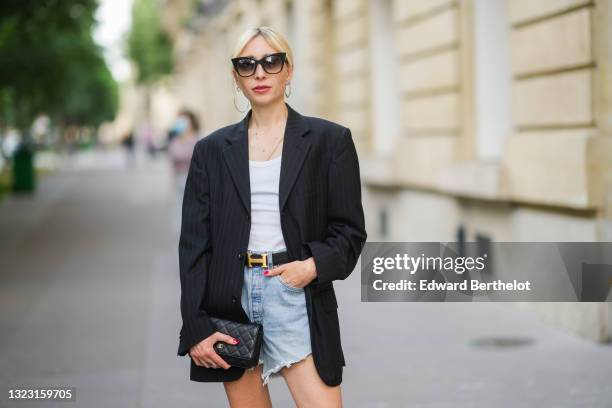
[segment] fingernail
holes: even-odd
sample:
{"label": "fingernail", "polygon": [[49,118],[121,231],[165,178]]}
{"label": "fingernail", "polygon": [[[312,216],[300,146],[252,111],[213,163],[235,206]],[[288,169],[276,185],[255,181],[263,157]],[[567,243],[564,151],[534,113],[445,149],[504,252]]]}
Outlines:
{"label": "fingernail", "polygon": [[265,270],[263,273],[264,275],[268,275],[269,274],[269,270]]}
{"label": "fingernail", "polygon": [[234,338],[234,340],[233,338],[234,344],[238,344],[239,342],[239,340]]}

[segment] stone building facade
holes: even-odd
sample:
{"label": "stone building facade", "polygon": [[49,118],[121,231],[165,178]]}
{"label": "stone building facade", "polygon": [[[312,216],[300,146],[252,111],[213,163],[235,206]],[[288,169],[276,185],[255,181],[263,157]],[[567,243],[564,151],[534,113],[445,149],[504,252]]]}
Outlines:
{"label": "stone building facade", "polygon": [[[249,26],[270,25],[286,33],[294,49],[296,68],[289,103],[302,113],[331,119],[350,127],[360,155],[366,214],[370,241],[453,241],[457,240],[530,241],[612,241],[612,6],[610,0],[268,0],[202,1],[198,12],[186,6],[186,0],[165,0],[167,24],[172,31],[179,63],[170,90],[177,100],[194,108],[202,116],[207,132],[241,119],[244,114],[236,110],[229,58],[238,35]],[[542,314],[544,318],[595,341],[606,341],[612,330],[612,310],[609,303],[530,303],[513,305]],[[243,108],[247,101],[238,94],[236,103]]]}

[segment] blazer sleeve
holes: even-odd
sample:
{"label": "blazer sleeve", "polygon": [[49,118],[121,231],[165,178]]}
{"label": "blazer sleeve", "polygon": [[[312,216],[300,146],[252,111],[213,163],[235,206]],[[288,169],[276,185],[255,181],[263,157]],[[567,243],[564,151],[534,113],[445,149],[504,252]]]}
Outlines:
{"label": "blazer sleeve", "polygon": [[187,176],[182,208],[181,232],[179,242],[179,259],[181,294],[180,306],[183,323],[180,336],[178,355],[185,356],[193,346],[217,331],[205,311],[198,309],[205,292],[211,247],[210,232],[210,204],[208,175],[203,160],[205,146],[200,142],[195,145]]}
{"label": "blazer sleeve", "polygon": [[327,237],[322,241],[312,241],[305,244],[308,253],[313,256],[318,276],[310,283],[321,285],[335,280],[347,278],[353,271],[367,238],[362,202],[360,172],[358,158],[350,129],[345,128],[335,147],[328,175],[328,216]]}

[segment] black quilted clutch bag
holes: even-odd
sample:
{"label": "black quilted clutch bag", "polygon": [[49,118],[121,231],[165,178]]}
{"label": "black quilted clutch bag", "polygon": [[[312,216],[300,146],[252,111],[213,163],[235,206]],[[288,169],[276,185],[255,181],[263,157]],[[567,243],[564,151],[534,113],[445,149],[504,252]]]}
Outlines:
{"label": "black quilted clutch bag", "polygon": [[216,327],[219,332],[229,335],[239,340],[239,344],[235,345],[219,341],[213,345],[216,353],[220,355],[229,365],[245,368],[255,367],[258,363],[263,337],[263,325],[251,322],[245,323],[209,316],[210,320]]}

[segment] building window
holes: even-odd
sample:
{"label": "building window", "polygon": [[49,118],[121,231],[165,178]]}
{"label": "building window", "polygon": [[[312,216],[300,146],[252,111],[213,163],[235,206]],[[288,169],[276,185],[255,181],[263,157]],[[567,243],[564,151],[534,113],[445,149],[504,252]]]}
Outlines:
{"label": "building window", "polygon": [[400,109],[402,105],[399,88],[397,83],[399,79],[397,70],[398,66],[396,51],[392,10],[391,0],[371,0],[369,4],[370,59],[372,108],[372,125],[373,149],[376,154],[385,157],[392,156],[396,140],[400,135],[401,130]]}
{"label": "building window", "polygon": [[511,71],[509,59],[509,21],[506,9],[506,0],[474,0],[474,42],[475,114],[477,155],[480,160],[496,160],[501,158],[505,138],[512,132],[511,105]]}

